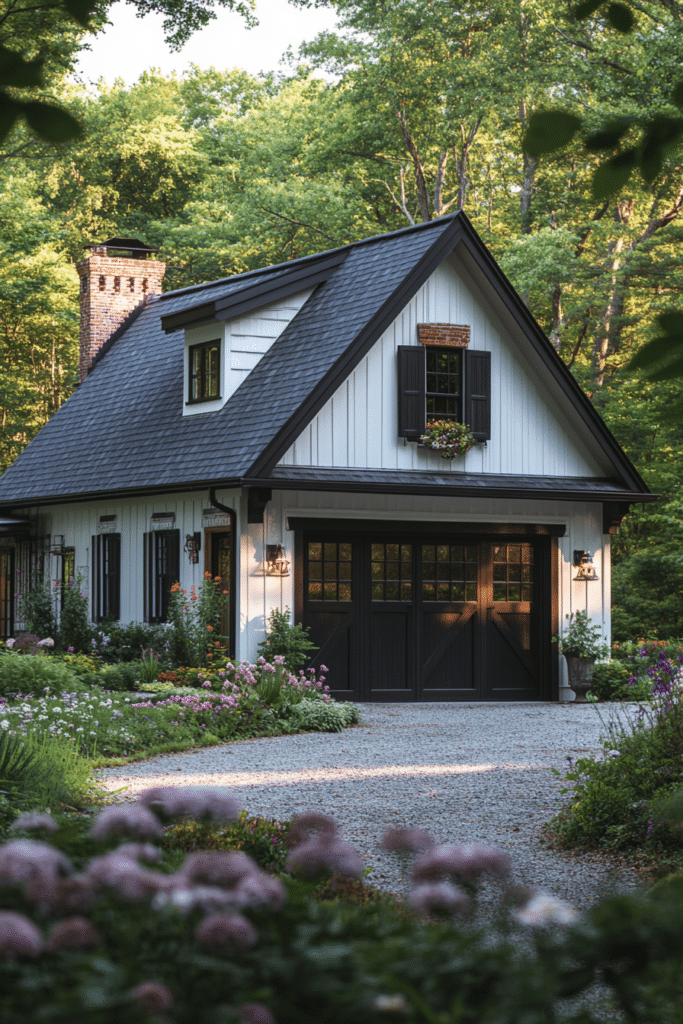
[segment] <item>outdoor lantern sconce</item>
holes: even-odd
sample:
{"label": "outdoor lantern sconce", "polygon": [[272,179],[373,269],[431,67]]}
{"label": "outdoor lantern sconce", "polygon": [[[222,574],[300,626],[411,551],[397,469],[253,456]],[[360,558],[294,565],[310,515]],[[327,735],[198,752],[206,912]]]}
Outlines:
{"label": "outdoor lantern sconce", "polygon": [[285,557],[285,553],[281,544],[268,544],[266,548],[266,553],[267,571],[268,575],[283,577],[289,576],[289,567],[290,563]]}
{"label": "outdoor lantern sconce", "polygon": [[53,537],[52,552],[53,555],[62,555],[64,546],[64,535],[56,535]]}
{"label": "outdoor lantern sconce", "polygon": [[574,578],[574,581],[587,582],[600,580],[593,564],[591,553],[581,550],[574,550],[574,560],[573,564],[578,568],[577,574]]}
{"label": "outdoor lantern sconce", "polygon": [[189,560],[191,564],[197,564],[199,559],[199,552],[201,549],[201,532],[196,532],[193,534],[187,534],[185,543],[184,550],[188,552]]}

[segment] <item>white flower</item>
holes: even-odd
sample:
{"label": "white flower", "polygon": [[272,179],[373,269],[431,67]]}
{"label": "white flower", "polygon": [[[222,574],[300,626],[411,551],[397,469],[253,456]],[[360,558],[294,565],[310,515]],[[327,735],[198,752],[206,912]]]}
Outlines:
{"label": "white flower", "polygon": [[526,904],[515,911],[514,915],[519,923],[532,927],[543,927],[553,924],[566,926],[575,923],[579,918],[579,913],[569,904],[555,897],[542,893],[535,893]]}
{"label": "white flower", "polygon": [[10,725],[10,724],[9,720],[5,719],[1,721],[0,722],[0,728],[5,729],[9,729]]}

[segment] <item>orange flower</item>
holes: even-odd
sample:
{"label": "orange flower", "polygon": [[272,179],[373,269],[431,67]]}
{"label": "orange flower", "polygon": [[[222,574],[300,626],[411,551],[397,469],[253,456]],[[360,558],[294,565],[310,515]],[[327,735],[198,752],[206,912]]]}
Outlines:
{"label": "orange flower", "polygon": [[171,593],[175,593],[179,592],[180,588],[180,585],[178,581],[171,586],[170,591]]}
{"label": "orange flower", "polygon": [[223,596],[227,596],[228,595],[228,591],[227,590],[223,590],[222,593]]}
{"label": "orange flower", "polygon": [[212,625],[208,624],[206,628],[209,631],[213,632],[214,628]]}
{"label": "orange flower", "polygon": [[211,578],[211,573],[205,570],[203,578],[206,580],[210,580]]}

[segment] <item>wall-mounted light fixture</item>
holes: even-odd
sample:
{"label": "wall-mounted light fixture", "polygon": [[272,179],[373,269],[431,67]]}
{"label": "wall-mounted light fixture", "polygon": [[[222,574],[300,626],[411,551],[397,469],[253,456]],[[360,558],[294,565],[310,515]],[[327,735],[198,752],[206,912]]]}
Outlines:
{"label": "wall-mounted light fixture", "polygon": [[55,535],[52,539],[52,546],[51,551],[53,555],[62,555],[64,547],[64,535]]}
{"label": "wall-mounted light fixture", "polygon": [[574,550],[574,565],[579,570],[573,580],[583,582],[598,581],[599,579],[594,566],[591,554],[589,552],[581,550]]}
{"label": "wall-mounted light fixture", "polygon": [[285,553],[281,544],[268,544],[266,548],[266,555],[267,571],[268,575],[284,577],[289,576],[289,567],[290,563],[285,557]]}
{"label": "wall-mounted light fixture", "polygon": [[201,532],[196,532],[193,534],[187,534],[184,549],[188,553],[190,564],[197,564],[199,559],[199,552],[201,549]]}

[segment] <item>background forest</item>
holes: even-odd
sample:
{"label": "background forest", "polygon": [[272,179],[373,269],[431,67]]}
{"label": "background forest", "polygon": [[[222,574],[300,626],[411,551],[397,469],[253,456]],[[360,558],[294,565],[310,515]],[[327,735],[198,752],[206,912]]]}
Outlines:
{"label": "background forest", "polygon": [[22,47],[25,58],[48,53],[48,96],[62,103],[85,127],[80,139],[57,146],[40,141],[21,123],[10,132],[0,150],[0,468],[5,468],[69,394],[77,381],[78,293],[75,269],[85,244],[115,235],[136,236],[157,247],[168,266],[165,288],[174,288],[293,258],[464,209],[609,426],[661,500],[631,515],[614,541],[614,638],[683,636],[683,426],[661,418],[682,390],[678,381],[651,383],[627,366],[632,357],[656,332],[656,314],[680,304],[683,220],[683,153],[671,151],[653,184],[634,176],[614,199],[595,201],[590,183],[598,161],[577,139],[559,153],[540,158],[524,152],[522,142],[532,111],[555,106],[582,116],[587,132],[614,117],[633,117],[635,124],[657,113],[678,114],[668,99],[679,76],[683,55],[683,3],[671,0],[633,2],[637,30],[626,36],[614,31],[598,15],[578,23],[567,0],[404,0],[321,0],[338,13],[339,30],[313,39],[289,60],[288,72],[254,77],[240,70],[191,70],[180,78],[149,71],[131,88],[119,82],[88,93],[68,78],[85,33],[52,14],[32,42],[16,28],[22,5],[2,0],[0,46]]}

